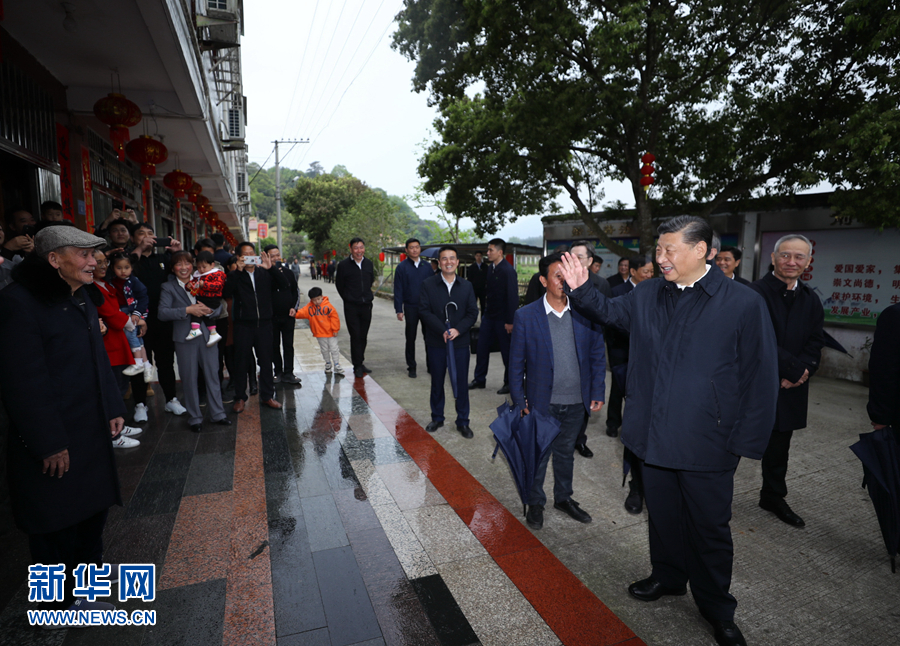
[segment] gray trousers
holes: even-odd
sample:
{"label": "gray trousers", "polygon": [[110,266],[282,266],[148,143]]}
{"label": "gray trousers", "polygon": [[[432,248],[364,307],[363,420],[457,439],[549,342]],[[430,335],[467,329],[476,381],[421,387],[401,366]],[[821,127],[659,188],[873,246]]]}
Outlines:
{"label": "gray trousers", "polygon": [[189,341],[175,343],[175,352],[183,390],[182,404],[187,408],[188,423],[192,425],[201,423],[204,417],[199,405],[198,380],[198,371],[202,367],[207,393],[207,412],[210,420],[217,421],[226,417],[222,401],[218,373],[218,349],[214,347],[207,347],[203,337]]}
{"label": "gray trousers", "polygon": [[340,353],[338,345],[338,341],[336,337],[316,337],[324,360],[327,365],[332,365],[336,368],[340,366]]}

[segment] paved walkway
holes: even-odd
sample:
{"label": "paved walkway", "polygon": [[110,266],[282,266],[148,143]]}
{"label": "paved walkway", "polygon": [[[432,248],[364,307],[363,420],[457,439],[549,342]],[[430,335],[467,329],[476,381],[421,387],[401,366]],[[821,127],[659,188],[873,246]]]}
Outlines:
{"label": "paved walkway", "polygon": [[[472,440],[465,440],[448,425],[431,436],[421,428],[429,421],[427,373],[409,380],[403,360],[403,330],[389,302],[377,300],[366,362],[374,373],[362,380],[326,376],[316,342],[305,327],[296,331],[296,363],[304,388],[278,387],[284,411],[260,410],[255,397],[229,430],[213,425],[194,435],[183,420],[164,413],[156,396],[140,448],[117,453],[125,506],[111,511],[106,536],[108,561],[158,564],[158,595],[154,604],[130,601],[122,607],[156,609],[157,626],[44,631],[26,626],[25,551],[21,534],[0,532],[4,558],[0,644],[250,644],[309,645],[712,644],[713,640],[689,596],[644,605],[627,597],[626,584],[648,573],[646,515],[632,516],[622,509],[621,443],[602,434],[604,414],[588,428],[593,460],[576,459],[575,497],[595,520],[585,527],[549,507],[543,529],[534,533],[521,522],[521,504],[502,458],[492,461],[493,443],[487,428],[501,399],[499,354],[485,389],[473,392]],[[756,507],[759,464],[747,461],[738,469],[734,507],[735,563],[734,592],[739,602],[737,619],[750,644],[894,644],[900,631],[900,579],[892,576],[856,458],[846,448],[865,427],[865,390],[853,384],[814,379],[809,430],[796,434],[789,482],[791,504],[808,521],[805,530],[792,529]],[[317,282],[335,302],[333,285]],[[348,355],[346,332],[341,334],[342,351]],[[305,277],[301,292],[315,284]]]}

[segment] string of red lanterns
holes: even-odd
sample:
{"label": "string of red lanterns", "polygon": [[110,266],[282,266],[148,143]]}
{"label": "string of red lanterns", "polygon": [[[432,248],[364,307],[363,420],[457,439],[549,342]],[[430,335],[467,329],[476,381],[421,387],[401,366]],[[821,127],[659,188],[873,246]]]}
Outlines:
{"label": "string of red lanterns", "polygon": [[645,193],[648,192],[650,187],[655,181],[654,177],[652,176],[655,170],[654,166],[652,165],[656,158],[652,153],[646,152],[641,158],[641,163],[642,161],[640,184],[644,187]]}
{"label": "string of red lanterns", "polygon": [[142,116],[139,106],[128,99],[123,95],[118,93],[110,93],[105,97],[100,99],[93,105],[93,111],[98,120],[110,127],[110,138],[118,156],[119,161],[125,161],[125,146],[130,140],[129,128],[137,125],[141,122]]}

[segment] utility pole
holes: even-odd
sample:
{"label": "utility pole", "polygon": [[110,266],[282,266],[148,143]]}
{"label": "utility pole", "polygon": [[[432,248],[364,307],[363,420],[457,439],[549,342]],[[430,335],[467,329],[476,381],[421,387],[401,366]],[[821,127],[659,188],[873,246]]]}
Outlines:
{"label": "utility pole", "polygon": [[309,139],[303,140],[274,140],[275,148],[276,190],[275,200],[276,198],[276,210],[277,216],[276,220],[277,232],[277,243],[279,251],[283,252],[282,243],[282,229],[281,206],[280,162],[279,157],[279,144],[284,143],[293,143],[292,149],[296,144],[305,144],[309,143]]}

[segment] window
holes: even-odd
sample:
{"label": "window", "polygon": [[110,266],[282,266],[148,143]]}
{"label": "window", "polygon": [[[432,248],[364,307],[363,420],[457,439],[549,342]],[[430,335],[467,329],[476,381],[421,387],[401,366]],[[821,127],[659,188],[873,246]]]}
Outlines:
{"label": "window", "polygon": [[208,0],[208,8],[213,10],[228,11],[227,0]]}

